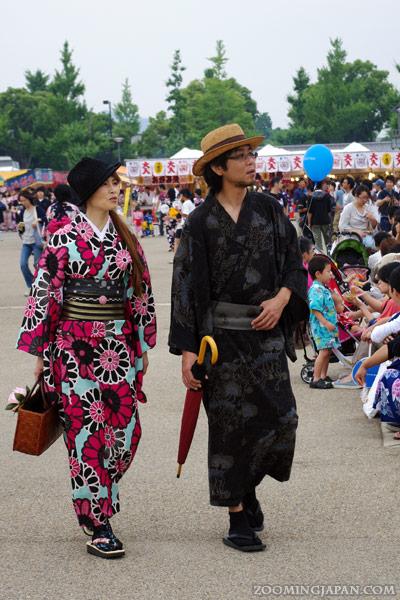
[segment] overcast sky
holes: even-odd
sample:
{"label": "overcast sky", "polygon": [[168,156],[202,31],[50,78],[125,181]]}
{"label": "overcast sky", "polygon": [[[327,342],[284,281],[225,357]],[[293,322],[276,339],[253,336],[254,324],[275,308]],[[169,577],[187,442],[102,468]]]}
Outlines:
{"label": "overcast sky", "polygon": [[86,98],[88,105],[96,110],[103,110],[102,99],[109,99],[114,103],[119,100],[123,80],[128,77],[132,87],[133,96],[142,117],[151,116],[165,107],[165,84],[174,50],[180,48],[185,67],[184,83],[201,76],[208,63],[206,58],[214,54],[216,39],[225,41],[228,57],[227,72],[251,90],[260,111],[268,111],[275,126],[285,126],[287,109],[286,96],[292,85],[292,77],[299,66],[304,66],[314,80],[318,66],[325,62],[330,37],[342,37],[349,59],[367,59],[390,72],[390,80],[400,88],[400,77],[395,68],[395,61],[400,62],[400,1],[396,0],[261,0],[254,2],[239,0],[120,0],[116,2],[101,0],[20,0],[2,3],[2,26],[0,35],[1,63],[0,90],[24,84],[24,71],[40,69],[52,74],[59,63],[59,51],[66,38],[74,50],[74,61],[86,86]]}

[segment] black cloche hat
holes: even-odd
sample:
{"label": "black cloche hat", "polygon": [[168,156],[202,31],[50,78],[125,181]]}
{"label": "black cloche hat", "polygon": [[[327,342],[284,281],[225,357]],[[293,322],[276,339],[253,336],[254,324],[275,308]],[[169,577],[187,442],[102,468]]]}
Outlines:
{"label": "black cloche hat", "polygon": [[105,181],[121,166],[120,162],[108,164],[103,161],[87,157],[84,157],[72,168],[67,177],[68,182],[73,189],[77,193],[80,203],[76,202],[78,206],[84,204]]}

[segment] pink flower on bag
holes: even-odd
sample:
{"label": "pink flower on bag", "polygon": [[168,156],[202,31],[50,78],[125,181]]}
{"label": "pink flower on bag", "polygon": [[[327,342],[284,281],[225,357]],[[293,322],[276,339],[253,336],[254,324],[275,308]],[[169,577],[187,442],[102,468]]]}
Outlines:
{"label": "pink flower on bag", "polygon": [[16,387],[10,394],[8,398],[7,403],[9,405],[13,405],[17,406],[19,404],[19,400],[16,398],[16,394],[19,394],[25,396],[26,394],[26,389],[21,387]]}

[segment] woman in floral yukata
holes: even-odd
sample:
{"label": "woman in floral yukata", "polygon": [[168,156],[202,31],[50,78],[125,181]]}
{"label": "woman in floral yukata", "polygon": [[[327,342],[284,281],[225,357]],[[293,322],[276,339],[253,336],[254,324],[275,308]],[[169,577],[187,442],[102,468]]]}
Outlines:
{"label": "woman in floral yukata", "polygon": [[79,197],[82,212],[52,236],[38,264],[38,270],[25,309],[22,327],[18,341],[18,348],[37,356],[36,377],[43,372],[45,387],[50,399],[58,402],[68,454],[73,492],[73,503],[79,523],[92,538],[87,544],[88,552],[104,558],[116,558],[124,555],[123,543],[114,535],[109,519],[119,510],[118,482],[133,460],[141,434],[137,401],[146,401],[142,389],[142,381],[148,365],[147,350],[155,345],[156,331],[155,312],[148,269],[140,245],[116,214],[120,182],[116,171],[120,163],[110,164],[84,157],[69,173],[68,181]]}

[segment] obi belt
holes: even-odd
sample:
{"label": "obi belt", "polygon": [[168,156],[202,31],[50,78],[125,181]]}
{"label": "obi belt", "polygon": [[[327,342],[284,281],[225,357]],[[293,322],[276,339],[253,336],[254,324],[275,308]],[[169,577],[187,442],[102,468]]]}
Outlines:
{"label": "obi belt", "polygon": [[73,279],[67,279],[64,286],[63,295],[63,309],[61,318],[67,320],[100,321],[119,320],[125,318],[126,288],[121,280]]}

